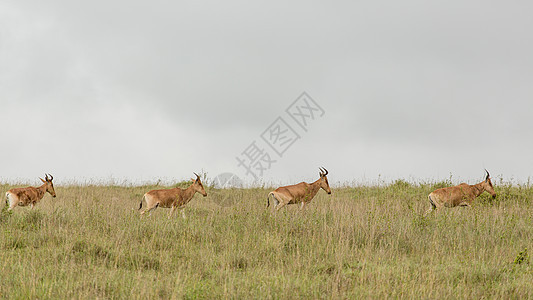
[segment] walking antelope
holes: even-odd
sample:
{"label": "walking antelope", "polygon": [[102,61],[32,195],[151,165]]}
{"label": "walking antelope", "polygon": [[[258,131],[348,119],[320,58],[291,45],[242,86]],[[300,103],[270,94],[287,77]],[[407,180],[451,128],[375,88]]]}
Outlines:
{"label": "walking antelope", "polygon": [[[142,215],[148,212],[149,214],[158,207],[171,208],[168,218],[170,218],[176,208],[181,209],[191,200],[196,192],[201,193],[204,197],[208,196],[205,190],[198,174],[194,173],[196,175],[196,179],[191,179],[193,183],[188,188],[184,190],[180,188],[167,189],[153,190],[145,193],[140,203],[139,210],[142,208],[142,201],[144,198],[148,207],[140,213]],[[185,219],[185,217],[183,210],[182,214]]]}
{"label": "walking antelope", "polygon": [[436,209],[439,209],[443,207],[470,206],[472,201],[486,191],[491,194],[494,199],[496,196],[490,176],[489,172],[486,170],[486,177],[484,181],[474,185],[469,185],[465,183],[462,183],[456,186],[438,189],[429,194],[428,197],[431,207],[426,213],[427,214]]}
{"label": "walking antelope", "polygon": [[30,205],[32,209],[44,196],[47,191],[55,199],[56,195],[52,181],[53,180],[53,176],[49,174],[45,174],[45,179],[39,178],[43,183],[40,187],[36,187],[14,188],[6,192],[6,204],[8,207],[8,211],[12,210],[17,206],[25,206]]}
{"label": "walking antelope", "polygon": [[280,187],[268,194],[267,199],[267,208],[270,204],[270,196],[272,196],[277,211],[288,204],[296,204],[301,202],[300,210],[303,210],[304,206],[311,201],[320,189],[321,188],[325,190],[328,194],[332,194],[330,189],[327,177],[328,171],[324,168],[320,168],[319,179],[312,183],[311,184],[304,182],[299,183],[299,184]]}

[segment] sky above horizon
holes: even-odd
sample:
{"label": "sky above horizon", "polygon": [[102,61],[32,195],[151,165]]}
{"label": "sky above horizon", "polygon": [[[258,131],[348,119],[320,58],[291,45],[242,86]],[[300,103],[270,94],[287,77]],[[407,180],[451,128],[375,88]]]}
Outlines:
{"label": "sky above horizon", "polygon": [[400,179],[416,181],[449,179],[473,183],[483,179],[485,167],[493,177],[525,183],[533,173],[531,130],[533,126],[533,34],[532,1],[455,1],[438,2],[416,1],[330,1],[223,1],[15,1],[9,0],[0,2],[0,106],[2,110],[0,181],[35,181],[46,173],[53,174],[56,182],[125,180],[131,182],[182,180],[204,171],[211,178],[229,171],[247,182],[293,183],[318,179],[318,167],[327,167],[331,183],[356,183]]}

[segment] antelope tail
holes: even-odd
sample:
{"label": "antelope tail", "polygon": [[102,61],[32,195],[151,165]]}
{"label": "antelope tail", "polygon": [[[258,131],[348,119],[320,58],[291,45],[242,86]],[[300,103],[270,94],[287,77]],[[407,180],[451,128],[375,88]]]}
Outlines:
{"label": "antelope tail", "polygon": [[430,195],[428,195],[428,199],[431,205],[431,206],[424,214],[424,216],[426,216],[434,210],[436,209],[436,206]]}
{"label": "antelope tail", "polygon": [[436,208],[436,206],[432,199],[431,200],[431,196],[428,196],[429,201],[432,207],[432,208]]}
{"label": "antelope tail", "polygon": [[266,207],[268,208],[270,204],[269,202],[270,196],[272,193],[272,192],[268,194],[267,199],[267,206]]}
{"label": "antelope tail", "polygon": [[142,207],[142,203],[145,197],[144,194],[142,198],[141,197],[140,205],[138,210],[140,210]]}

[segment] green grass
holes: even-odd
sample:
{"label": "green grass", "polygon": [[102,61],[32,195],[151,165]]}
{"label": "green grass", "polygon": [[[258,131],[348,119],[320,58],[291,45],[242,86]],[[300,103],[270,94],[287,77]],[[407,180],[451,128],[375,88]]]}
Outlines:
{"label": "green grass", "polygon": [[[265,208],[268,189],[249,189],[226,191],[209,189],[207,199],[197,194],[185,210],[186,220],[178,212],[171,220],[167,219],[168,209],[158,209],[149,217],[140,218],[136,210],[143,193],[155,187],[81,186],[56,186],[57,198],[53,199],[48,195],[32,210],[20,207],[9,214],[3,210],[0,216],[0,297],[12,299],[29,298],[49,299],[64,298],[134,298],[138,299],[169,298],[363,298],[533,298],[533,269],[526,248],[533,249],[533,187],[498,184],[496,201],[484,194],[474,202],[472,209],[459,207],[423,217],[423,213],[430,207],[427,198],[429,192],[450,183],[413,184],[400,180],[392,184],[379,187],[338,188],[329,196],[322,190],[302,214],[294,204],[275,214]],[[4,192],[12,186],[0,185],[0,192]],[[215,203],[220,202],[237,204],[231,206],[221,206]]]}

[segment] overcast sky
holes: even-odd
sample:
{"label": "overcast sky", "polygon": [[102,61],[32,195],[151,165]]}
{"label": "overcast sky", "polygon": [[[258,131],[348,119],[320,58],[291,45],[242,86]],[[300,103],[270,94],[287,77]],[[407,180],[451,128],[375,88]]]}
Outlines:
{"label": "overcast sky", "polygon": [[[483,179],[485,167],[495,176],[524,183],[533,173],[533,31],[533,2],[525,1],[308,1],[5,1],[0,2],[0,100],[1,180],[35,182],[46,172],[53,174],[57,182],[118,179],[132,182],[189,178],[193,172],[207,172],[210,177],[229,171],[250,182],[253,178],[237,160],[253,142],[274,160],[259,178],[267,182],[293,183],[317,179],[319,166],[328,168],[330,182],[373,182],[379,179],[444,180],[451,176],[472,183]],[[280,156],[260,137],[279,116],[300,137]],[[285,111],[304,91],[324,110],[302,128]]]}

